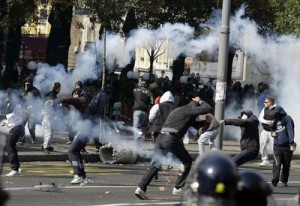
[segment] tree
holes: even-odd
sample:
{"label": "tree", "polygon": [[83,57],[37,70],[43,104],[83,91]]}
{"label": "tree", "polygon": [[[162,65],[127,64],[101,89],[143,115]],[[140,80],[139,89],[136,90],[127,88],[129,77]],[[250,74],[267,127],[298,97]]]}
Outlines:
{"label": "tree", "polygon": [[2,22],[5,17],[7,13],[6,6],[6,0],[0,0],[0,80],[1,78],[1,72],[3,68],[2,63],[2,56],[4,45],[4,33],[2,25],[1,27],[2,23]]}
{"label": "tree", "polygon": [[179,0],[166,0],[165,3],[165,8],[167,17],[165,18],[166,22],[175,23],[177,22],[186,23],[193,27],[197,30],[200,24],[204,22],[209,18],[211,14],[213,9],[217,7],[217,5],[216,1],[196,0],[185,0],[187,1]]}
{"label": "tree", "polygon": [[12,82],[14,82],[14,76],[15,72],[14,67],[15,63],[19,57],[19,52],[21,44],[21,28],[25,23],[27,19],[32,19],[36,9],[36,2],[33,0],[24,0],[20,1],[16,0],[12,0],[10,1],[0,3],[5,6],[1,12],[0,30],[5,34],[7,34],[7,40],[2,42],[6,45],[6,54],[5,61],[6,67],[2,79],[1,83],[3,84],[5,88],[9,87]]}
{"label": "tree", "polygon": [[137,29],[138,27],[136,18],[135,14],[135,10],[134,8],[130,8],[127,13],[126,18],[124,22],[122,30],[125,35],[125,37],[128,37],[131,31]]}
{"label": "tree", "polygon": [[[162,25],[166,23],[186,23],[198,30],[200,24],[206,21],[210,15],[214,6],[217,4],[213,1],[197,0],[188,0],[184,1],[180,0],[165,0],[163,1],[159,0],[149,1],[137,0],[134,4],[138,21],[138,26],[150,29],[158,29]],[[153,42],[149,42],[144,48],[145,48],[148,54],[150,61],[149,73],[153,73],[153,64],[156,59],[165,52],[165,48],[164,43],[166,40],[158,39]]]}
{"label": "tree", "polygon": [[48,20],[51,25],[50,35],[49,33],[47,48],[46,51],[46,63],[52,66],[55,66],[60,63],[64,65],[65,69],[67,69],[68,63],[68,57],[69,47],[71,43],[70,34],[71,22],[72,24],[73,9],[74,1],[63,0],[61,1],[51,1],[52,7]]}
{"label": "tree", "polygon": [[[135,12],[134,8],[132,8],[128,10],[125,21],[124,22],[122,30],[125,36],[125,41],[127,37],[129,37],[131,31],[136,30],[138,26],[136,21]],[[129,64],[123,69],[121,73],[121,77],[122,79],[126,77],[128,71],[133,71],[134,66],[135,62],[135,53],[136,52],[132,51],[132,55],[130,56],[133,56]]]}
{"label": "tree", "polygon": [[129,4],[127,0],[82,0],[82,6],[85,9],[87,14],[88,14],[94,18],[96,22],[100,23],[111,31],[114,32],[119,32],[121,31],[121,27],[124,22],[124,18],[128,9],[127,5]]}
{"label": "tree", "polygon": [[275,27],[277,31],[283,34],[292,34],[297,36],[300,37],[300,1],[298,0],[284,0],[286,1],[280,0],[270,0],[273,7],[274,7],[276,19],[275,17]]}
{"label": "tree", "polygon": [[248,17],[256,22],[259,27],[259,32],[264,35],[268,35],[270,33],[274,32],[275,22],[275,11],[273,6],[270,2],[270,0],[233,0],[232,3],[232,13],[233,13],[238,9],[240,8],[242,4],[246,5],[245,13],[245,17]]}

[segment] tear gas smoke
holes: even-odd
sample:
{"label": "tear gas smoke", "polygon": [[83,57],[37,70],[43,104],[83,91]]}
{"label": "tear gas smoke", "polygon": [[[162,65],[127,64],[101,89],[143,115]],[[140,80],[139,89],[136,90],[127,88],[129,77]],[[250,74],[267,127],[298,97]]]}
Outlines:
{"label": "tear gas smoke", "polygon": [[[298,104],[300,100],[300,85],[299,81],[300,68],[300,64],[298,56],[300,48],[300,39],[293,36],[272,36],[264,37],[258,34],[258,25],[249,19],[244,17],[244,9],[243,7],[230,19],[230,44],[234,47],[240,49],[251,59],[250,64],[251,68],[259,67],[263,64],[268,68],[270,75],[270,81],[268,82],[276,93],[276,103],[281,105],[285,108],[286,112],[292,116],[295,121],[296,128],[300,123]],[[219,38],[219,34],[221,23],[221,12],[217,10],[213,12],[211,18],[204,24],[199,26],[207,28],[211,31],[205,35],[194,37],[194,29],[186,24],[174,24],[166,23],[156,30],[140,29],[131,32],[131,36],[125,40],[118,34],[111,33],[107,34],[106,47],[107,57],[107,68],[112,71],[115,66],[123,67],[130,62],[134,50],[139,47],[150,48],[157,48],[158,42],[166,41],[169,44],[162,44],[161,50],[169,50],[169,58],[175,59],[181,54],[194,57],[204,51],[209,53],[214,52],[218,49]],[[103,38],[93,43],[87,47],[87,50],[78,55],[76,65],[72,72],[66,72],[62,65],[51,67],[45,63],[38,71],[34,79],[34,85],[44,94],[50,91],[54,82],[60,82],[62,86],[61,92],[58,96],[69,95],[73,89],[76,81],[80,80],[84,82],[90,79],[97,79],[102,72]],[[132,147],[133,150],[142,155],[145,150],[135,146],[135,140],[129,140],[118,134],[112,131],[108,128],[106,132],[101,129],[108,139],[107,142],[111,142],[116,146],[121,145],[127,148]],[[98,126],[88,120],[82,121],[78,120],[77,125],[85,135],[90,137],[97,136]],[[240,111],[232,110],[232,107],[228,107],[225,112],[225,118],[236,118]],[[254,114],[258,115],[257,107],[250,103],[242,107],[252,110]],[[228,135],[232,137],[240,138],[240,132],[237,128],[237,133]],[[66,120],[65,126],[69,116],[65,116],[59,120],[59,124]],[[253,74],[255,78],[259,79],[262,74]],[[298,135],[299,132],[296,130],[296,142],[299,142]]]}

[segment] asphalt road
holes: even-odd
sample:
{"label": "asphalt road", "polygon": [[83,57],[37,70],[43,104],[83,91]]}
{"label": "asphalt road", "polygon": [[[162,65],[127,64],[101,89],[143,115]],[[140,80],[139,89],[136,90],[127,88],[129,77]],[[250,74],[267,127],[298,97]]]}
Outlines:
{"label": "asphalt road", "polygon": [[[171,195],[172,190],[176,179],[179,167],[175,166],[172,170],[166,170],[166,168],[161,172],[157,181],[153,181],[149,187],[147,193],[150,199],[146,201],[140,200],[135,197],[134,192],[139,182],[149,165],[148,163],[143,164],[125,165],[107,165],[100,163],[86,164],[86,172],[90,182],[86,185],[82,186],[69,184],[72,178],[72,169],[68,162],[25,162],[20,164],[22,165],[22,174],[17,177],[6,177],[2,175],[3,188],[10,193],[10,199],[7,206],[30,206],[53,205],[61,206],[70,205],[74,206],[119,205],[173,205],[181,202],[181,197]],[[299,191],[300,187],[300,160],[293,160],[292,164],[289,187],[282,187],[280,183],[277,188],[273,188],[273,196],[280,205],[287,205],[287,201],[293,202],[292,200]],[[253,161],[238,168],[241,170],[251,170],[260,172],[265,177],[267,181],[271,180],[271,166],[265,167],[258,167],[259,161]],[[51,192],[47,192],[34,188],[41,183],[46,184],[54,182],[59,189]],[[9,165],[4,163],[3,174],[9,172]],[[288,205],[293,206],[293,204]]]}

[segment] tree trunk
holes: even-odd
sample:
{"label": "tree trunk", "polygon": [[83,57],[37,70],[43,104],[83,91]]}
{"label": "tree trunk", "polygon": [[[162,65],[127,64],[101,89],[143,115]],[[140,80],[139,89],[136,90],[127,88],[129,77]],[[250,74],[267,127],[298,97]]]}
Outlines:
{"label": "tree trunk", "polygon": [[180,55],[177,59],[173,61],[173,66],[172,70],[173,74],[172,83],[173,84],[177,83],[175,82],[181,79],[180,78],[182,75],[184,71],[184,64],[185,56],[181,55]]}
{"label": "tree trunk", "polygon": [[152,74],[153,74],[153,67],[155,59],[154,52],[155,54],[155,50],[153,49],[151,49],[151,52],[149,57],[150,61],[149,73]]}
{"label": "tree trunk", "polygon": [[4,88],[9,88],[11,83],[15,83],[17,80],[17,72],[14,68],[15,63],[18,59],[19,58],[19,54],[22,38],[21,34],[21,30],[22,24],[16,25],[18,24],[12,26],[9,30],[6,48],[6,57],[5,59],[6,63],[6,67],[3,76],[2,80]]}
{"label": "tree trunk", "polygon": [[52,66],[56,66],[58,64],[63,64],[67,71],[68,65],[68,55],[70,44],[71,44],[70,33],[72,18],[72,12],[73,6],[71,5],[63,8],[60,4],[55,4],[52,9],[50,13],[48,21],[51,25],[51,28],[49,36],[48,41],[46,52],[46,63]]}
{"label": "tree trunk", "polygon": [[2,63],[3,51],[4,39],[4,35],[3,31],[0,30],[0,80],[1,78],[1,73],[3,68]]}

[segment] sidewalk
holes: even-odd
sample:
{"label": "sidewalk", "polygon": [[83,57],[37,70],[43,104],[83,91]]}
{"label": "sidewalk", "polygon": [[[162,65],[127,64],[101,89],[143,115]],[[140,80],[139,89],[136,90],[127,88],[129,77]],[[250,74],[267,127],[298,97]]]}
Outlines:
{"label": "sidewalk", "polygon": [[[17,145],[17,148],[20,162],[39,161],[68,161],[68,154],[67,154],[69,146],[65,143],[68,141],[68,137],[66,133],[55,133],[54,137],[52,141],[52,146],[54,147],[54,151],[50,152],[50,154],[45,154],[45,152],[41,150],[42,144],[42,137],[37,137],[37,144],[32,144],[30,137],[26,137],[26,141],[24,145]],[[232,156],[240,151],[239,142],[234,140],[223,140],[223,151],[228,154]],[[88,144],[86,148],[88,153],[84,153],[83,157],[86,162],[95,162],[100,161],[99,151],[97,153],[94,145]],[[185,146],[191,155],[194,160],[198,157],[198,145],[194,140],[190,140],[189,144],[186,144]],[[300,159],[300,154],[298,147],[294,154],[293,159]],[[4,157],[4,162],[7,162],[7,155],[5,152]],[[139,161],[143,161],[143,158],[138,158]],[[270,158],[272,158],[271,151],[270,152]],[[259,157],[256,159],[260,159],[260,155]],[[144,161],[148,161],[145,158]],[[208,151],[208,145],[207,148]]]}

